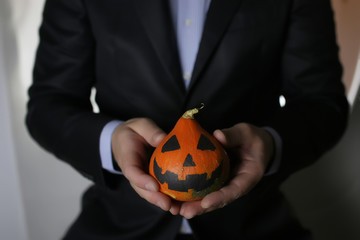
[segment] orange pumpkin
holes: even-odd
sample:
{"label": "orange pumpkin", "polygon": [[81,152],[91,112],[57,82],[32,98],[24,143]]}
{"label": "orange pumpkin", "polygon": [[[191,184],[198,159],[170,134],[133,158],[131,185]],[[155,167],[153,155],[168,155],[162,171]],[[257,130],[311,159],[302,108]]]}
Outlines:
{"label": "orange pumpkin", "polygon": [[206,195],[221,188],[228,178],[229,174],[229,158],[221,144],[211,135],[202,128],[192,115],[198,112],[199,108],[195,108],[186,112],[178,121],[173,129],[163,140],[154,151],[150,160],[149,169],[149,173],[160,183],[160,191],[179,201],[185,201],[200,200]]}

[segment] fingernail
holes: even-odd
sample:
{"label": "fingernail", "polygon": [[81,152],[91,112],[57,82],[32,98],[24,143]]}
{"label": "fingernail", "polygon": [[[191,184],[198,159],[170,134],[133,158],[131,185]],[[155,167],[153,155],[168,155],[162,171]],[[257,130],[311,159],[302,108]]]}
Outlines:
{"label": "fingernail", "polygon": [[209,201],[206,202],[202,202],[201,205],[202,208],[207,209],[213,206],[212,205]]}
{"label": "fingernail", "polygon": [[169,212],[173,215],[176,215],[173,208],[170,208]]}
{"label": "fingernail", "polygon": [[187,219],[190,219],[194,217],[194,214],[192,214],[186,213],[184,209],[181,209],[180,211],[180,215]]}
{"label": "fingernail", "polygon": [[165,136],[166,136],[165,133],[161,132],[159,133],[158,133],[154,136],[154,140],[156,143],[160,143]]}
{"label": "fingernail", "polygon": [[156,186],[155,188],[154,184],[150,183],[147,183],[145,186],[145,187],[147,190],[155,192],[156,190]]}
{"label": "fingernail", "polygon": [[184,216],[186,219],[190,219],[194,217],[196,215],[192,214],[188,214]]}
{"label": "fingernail", "polygon": [[226,137],[223,131],[218,129],[214,131],[213,134],[217,140],[221,142],[223,144],[227,143],[226,142]]}

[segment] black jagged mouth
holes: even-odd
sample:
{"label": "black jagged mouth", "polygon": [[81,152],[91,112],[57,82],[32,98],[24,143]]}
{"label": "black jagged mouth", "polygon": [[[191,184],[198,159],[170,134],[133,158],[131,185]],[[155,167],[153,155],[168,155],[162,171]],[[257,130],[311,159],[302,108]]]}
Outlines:
{"label": "black jagged mouth", "polygon": [[199,174],[191,174],[187,175],[185,180],[178,180],[178,174],[173,173],[167,170],[163,175],[162,170],[157,163],[156,158],[154,160],[153,169],[155,176],[161,184],[166,183],[168,184],[168,189],[181,192],[187,192],[191,189],[198,192],[212,186],[217,178],[221,177],[222,170],[223,166],[223,160],[220,164],[212,173],[211,178],[207,179],[207,173]]}

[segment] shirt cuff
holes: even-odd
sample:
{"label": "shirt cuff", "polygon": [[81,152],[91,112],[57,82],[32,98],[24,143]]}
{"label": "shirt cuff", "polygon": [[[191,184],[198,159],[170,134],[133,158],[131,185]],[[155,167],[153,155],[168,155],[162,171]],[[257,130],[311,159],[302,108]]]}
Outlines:
{"label": "shirt cuff", "polygon": [[272,163],[268,168],[269,169],[265,172],[264,176],[268,176],[273,174],[277,172],[280,166],[281,161],[282,145],[282,140],[279,134],[273,128],[269,127],[263,127],[263,129],[269,133],[273,138],[275,147],[274,152],[274,157]]}
{"label": "shirt cuff", "polygon": [[111,142],[112,135],[115,129],[118,125],[122,123],[122,121],[114,120],[106,124],[103,129],[100,136],[100,141],[99,146],[102,168],[112,173],[117,174],[122,174],[122,172],[114,169],[112,153]]}

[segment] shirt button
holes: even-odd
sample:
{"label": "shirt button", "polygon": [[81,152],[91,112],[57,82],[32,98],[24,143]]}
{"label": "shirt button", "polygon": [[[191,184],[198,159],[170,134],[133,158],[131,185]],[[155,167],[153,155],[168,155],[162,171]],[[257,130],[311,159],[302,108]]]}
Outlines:
{"label": "shirt button", "polygon": [[186,27],[187,26],[191,26],[193,22],[191,19],[186,19],[185,22]]}
{"label": "shirt button", "polygon": [[191,78],[191,74],[187,72],[185,72],[183,76],[184,80],[189,81],[190,81]]}

